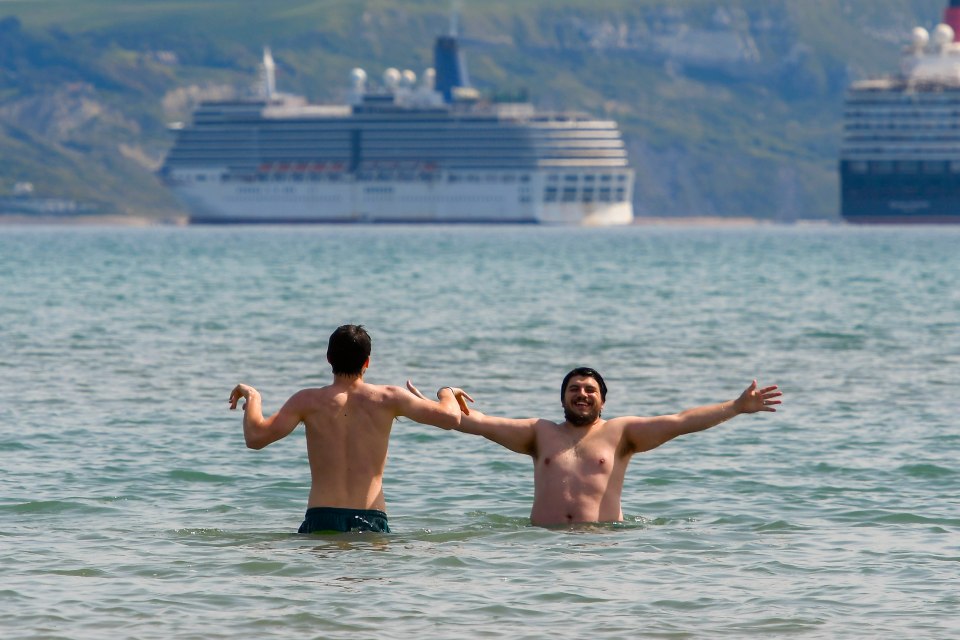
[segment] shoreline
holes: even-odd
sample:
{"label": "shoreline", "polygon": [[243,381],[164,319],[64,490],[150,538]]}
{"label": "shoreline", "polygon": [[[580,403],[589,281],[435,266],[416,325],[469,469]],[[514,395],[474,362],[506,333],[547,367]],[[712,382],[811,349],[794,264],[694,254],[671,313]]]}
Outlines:
{"label": "shoreline", "polygon": [[[110,215],[54,216],[44,216],[0,213],[0,225],[49,226],[113,226],[136,227],[173,226],[190,226],[189,217],[185,215],[175,216],[135,216],[119,214]],[[706,226],[747,226],[822,225],[826,226],[842,224],[842,220],[816,219],[807,219],[783,221],[746,217],[698,216],[682,217],[665,217],[639,216],[623,227],[640,226],[672,226],[683,227]],[[430,223],[422,223],[426,226],[437,226]],[[323,226],[322,223],[307,226]]]}
{"label": "shoreline", "polygon": [[117,226],[138,227],[161,226],[185,226],[189,223],[187,216],[167,216],[163,217],[143,216],[134,216],[121,214],[105,215],[80,215],[76,216],[54,215],[46,215],[4,214],[0,212],[0,225],[15,225],[38,226],[42,225],[59,226]]}

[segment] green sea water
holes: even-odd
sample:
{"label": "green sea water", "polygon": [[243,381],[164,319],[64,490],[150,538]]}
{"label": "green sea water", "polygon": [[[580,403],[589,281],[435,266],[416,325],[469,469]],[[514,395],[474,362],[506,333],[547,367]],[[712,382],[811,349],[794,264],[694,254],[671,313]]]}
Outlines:
{"label": "green sea water", "polygon": [[[585,229],[476,227],[94,228],[0,226],[0,636],[7,638],[746,638],[953,638],[960,633],[960,228],[724,227]],[[266,411],[275,411],[294,390],[330,381],[324,350],[329,332],[342,323],[364,323],[374,338],[371,383],[464,386],[487,414],[560,419],[559,380],[574,365],[602,371],[610,388],[604,416],[660,414],[734,397],[754,378],[782,386],[786,401],[778,413],[743,417],[633,458],[623,491],[624,524],[546,530],[529,525],[532,485],[531,461],[479,438],[401,421],[394,427],[385,487],[393,535],[296,536],[309,484],[302,430],[260,452],[244,448],[239,413],[227,411],[228,391],[241,380],[262,390]]]}

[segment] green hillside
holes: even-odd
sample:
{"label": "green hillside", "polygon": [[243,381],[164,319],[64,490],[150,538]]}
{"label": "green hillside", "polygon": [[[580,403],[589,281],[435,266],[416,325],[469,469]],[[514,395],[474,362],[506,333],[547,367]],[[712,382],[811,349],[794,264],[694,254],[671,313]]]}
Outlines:
{"label": "green hillside", "polygon": [[[619,120],[637,173],[636,214],[654,216],[749,216],[772,219],[837,218],[838,193],[836,170],[843,92],[850,80],[895,70],[909,30],[918,24],[931,28],[942,16],[944,0],[733,0],[721,4],[699,0],[477,0],[462,2],[461,31],[472,83],[485,93],[526,91],[539,106],[573,108]],[[9,193],[16,181],[32,181],[38,194],[99,203],[103,211],[164,217],[182,212],[153,175],[170,144],[167,123],[187,119],[196,100],[246,88],[255,81],[263,45],[269,45],[278,64],[278,87],[320,102],[343,101],[349,70],[360,65],[375,79],[389,66],[420,71],[431,64],[432,38],[449,28],[449,0],[229,0],[3,0],[0,9],[0,193]]]}

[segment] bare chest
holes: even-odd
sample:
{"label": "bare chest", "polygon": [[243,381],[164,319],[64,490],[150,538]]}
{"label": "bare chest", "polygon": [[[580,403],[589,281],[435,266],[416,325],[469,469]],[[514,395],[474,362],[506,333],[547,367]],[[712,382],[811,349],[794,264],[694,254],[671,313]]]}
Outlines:
{"label": "bare chest", "polygon": [[538,464],[546,468],[593,473],[609,473],[615,463],[616,445],[610,442],[600,434],[572,434],[561,431],[540,439],[539,446]]}

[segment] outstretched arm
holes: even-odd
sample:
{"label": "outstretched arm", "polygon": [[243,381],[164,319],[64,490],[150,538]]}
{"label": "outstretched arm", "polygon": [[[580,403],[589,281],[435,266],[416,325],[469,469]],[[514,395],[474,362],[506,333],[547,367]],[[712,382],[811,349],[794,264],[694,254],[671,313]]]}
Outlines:
{"label": "outstretched arm", "polygon": [[632,452],[646,451],[655,448],[668,441],[679,436],[707,429],[722,423],[742,413],[776,412],[775,406],[781,404],[781,393],[776,385],[759,388],[755,379],[737,399],[717,404],[702,406],[686,410],[678,414],[648,418],[618,418],[611,421],[625,421],[623,436],[628,449]]}
{"label": "outstretched arm", "polygon": [[397,398],[399,403],[398,414],[424,424],[428,424],[448,430],[458,428],[462,412],[470,412],[466,405],[467,401],[473,402],[472,398],[461,389],[450,387],[444,387],[437,391],[438,402],[428,399],[407,379],[406,386],[409,393],[398,387],[390,387],[398,392]]}
{"label": "outstretched arm", "polygon": [[[536,442],[535,426],[538,419],[513,419],[488,416],[467,406],[466,400],[474,401],[463,389],[445,387],[438,391],[438,397],[453,397],[460,407],[461,413],[458,423],[453,429],[465,433],[480,435],[512,451],[528,455],[534,455]],[[421,398],[425,396],[408,380],[407,384],[409,391]]]}
{"label": "outstretched arm", "polygon": [[264,418],[262,412],[262,402],[260,393],[254,388],[244,384],[238,384],[231,393],[229,401],[231,410],[235,410],[238,402],[241,398],[245,401],[243,408],[244,413],[243,422],[244,438],[248,448],[260,449],[290,434],[302,420],[300,414],[296,407],[296,394],[276,413],[268,418]]}

